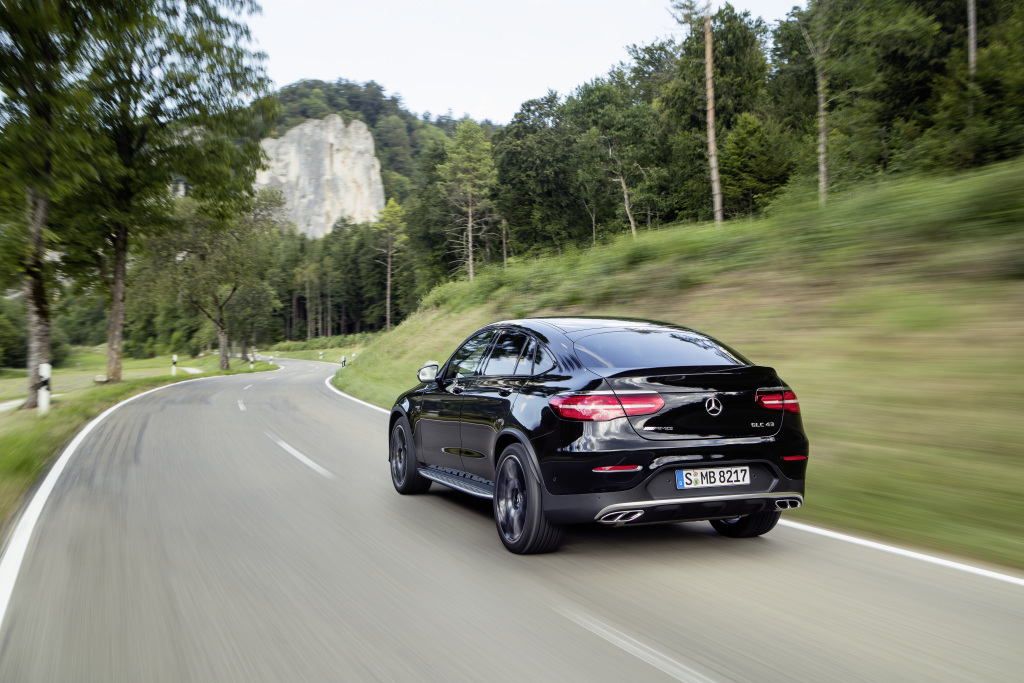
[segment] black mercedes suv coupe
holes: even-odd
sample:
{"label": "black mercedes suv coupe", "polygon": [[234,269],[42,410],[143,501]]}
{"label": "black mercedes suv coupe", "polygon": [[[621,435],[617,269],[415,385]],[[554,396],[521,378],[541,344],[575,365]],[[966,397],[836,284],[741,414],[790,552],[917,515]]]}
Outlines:
{"label": "black mercedes suv coupe", "polygon": [[772,530],[783,511],[802,505],[808,450],[797,397],[772,368],[756,365],[721,342],[689,328],[649,321],[587,318],[530,318],[493,323],[472,334],[443,365],[430,361],[418,373],[419,384],[399,397],[390,414],[389,461],[394,487],[402,494],[424,492],[434,482],[492,501],[499,537],[509,551],[521,554],[553,551],[559,546],[565,524],[593,522],[616,525],[708,520],[720,534],[731,537],[754,537]]}

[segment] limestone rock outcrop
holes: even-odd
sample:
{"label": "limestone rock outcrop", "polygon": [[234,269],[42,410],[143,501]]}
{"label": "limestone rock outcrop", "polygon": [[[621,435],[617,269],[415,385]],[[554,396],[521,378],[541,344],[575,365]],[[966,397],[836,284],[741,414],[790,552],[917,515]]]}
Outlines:
{"label": "limestone rock outcrop", "polygon": [[339,115],[331,115],[322,120],[309,120],[286,132],[282,137],[265,139],[261,142],[269,159],[269,169],[258,172],[255,184],[257,188],[268,187],[280,190],[284,196],[289,217],[300,232],[312,237],[320,237],[330,231],[337,220],[343,216],[355,223],[373,222],[385,206],[383,183],[371,133],[363,122],[355,120],[347,126]]}

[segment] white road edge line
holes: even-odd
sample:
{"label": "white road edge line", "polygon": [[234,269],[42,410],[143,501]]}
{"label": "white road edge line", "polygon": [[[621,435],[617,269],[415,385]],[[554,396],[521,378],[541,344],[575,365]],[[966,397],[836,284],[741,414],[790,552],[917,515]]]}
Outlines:
{"label": "white road edge line", "polygon": [[246,408],[242,400],[243,399],[238,399],[237,403],[241,411],[246,411]]}
{"label": "white road edge line", "polygon": [[2,627],[5,616],[21,566],[34,530],[42,511],[58,480],[73,455],[88,434],[108,416],[116,410],[128,403],[160,390],[190,382],[216,379],[216,377],[200,377],[154,388],[124,400],[112,406],[88,423],[74,438],[54,464],[31,499],[17,523],[0,560],[0,627]]}
{"label": "white road edge line", "polygon": [[[949,568],[1017,585],[1024,586],[1024,578],[1005,574],[897,547],[863,539],[800,523],[781,520],[780,525],[850,543],[911,558]],[[334,375],[325,378],[325,385],[333,392],[343,397],[383,413],[389,413],[389,411],[351,396],[338,389],[330,382]]]}
{"label": "white road edge line", "polygon": [[335,376],[333,374],[325,379],[325,384],[330,390],[343,397],[383,413],[388,414],[391,412],[377,406],[361,400],[347,394],[334,387],[330,380]]}
{"label": "white road edge line", "polygon": [[623,633],[593,617],[578,612],[560,609],[561,614],[568,619],[628,653],[640,659],[650,665],[660,670],[674,679],[688,683],[713,683],[713,680]]}
{"label": "white road edge line", "polygon": [[853,544],[961,571],[1009,583],[1020,586],[1024,586],[1024,578],[1001,573],[897,547],[801,523],[784,520],[780,520],[779,525]]}
{"label": "white road edge line", "polygon": [[273,434],[265,431],[265,434],[278,445],[301,462],[328,479],[335,479],[335,475],[319,465],[285,442]]}

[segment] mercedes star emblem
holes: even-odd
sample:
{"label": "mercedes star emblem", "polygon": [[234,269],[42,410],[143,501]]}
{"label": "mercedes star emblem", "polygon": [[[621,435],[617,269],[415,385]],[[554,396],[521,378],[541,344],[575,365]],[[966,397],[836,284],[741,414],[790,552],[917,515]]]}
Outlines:
{"label": "mercedes star emblem", "polygon": [[707,399],[704,404],[707,412],[712,416],[717,416],[722,412],[723,408],[721,401],[717,398],[712,397]]}

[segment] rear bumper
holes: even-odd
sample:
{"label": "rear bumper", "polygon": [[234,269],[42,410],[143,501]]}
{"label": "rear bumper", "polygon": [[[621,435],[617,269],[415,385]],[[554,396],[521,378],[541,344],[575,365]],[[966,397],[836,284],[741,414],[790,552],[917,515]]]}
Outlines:
{"label": "rear bumper", "polygon": [[[652,497],[644,485],[626,491],[563,495],[545,494],[544,499],[544,512],[551,522],[562,524],[599,522],[630,525],[729,518],[767,511],[797,507],[803,503],[804,480],[786,480],[785,485],[768,492],[717,494],[706,492],[702,495],[689,495],[677,497]],[[617,514],[638,512],[642,514]]]}

